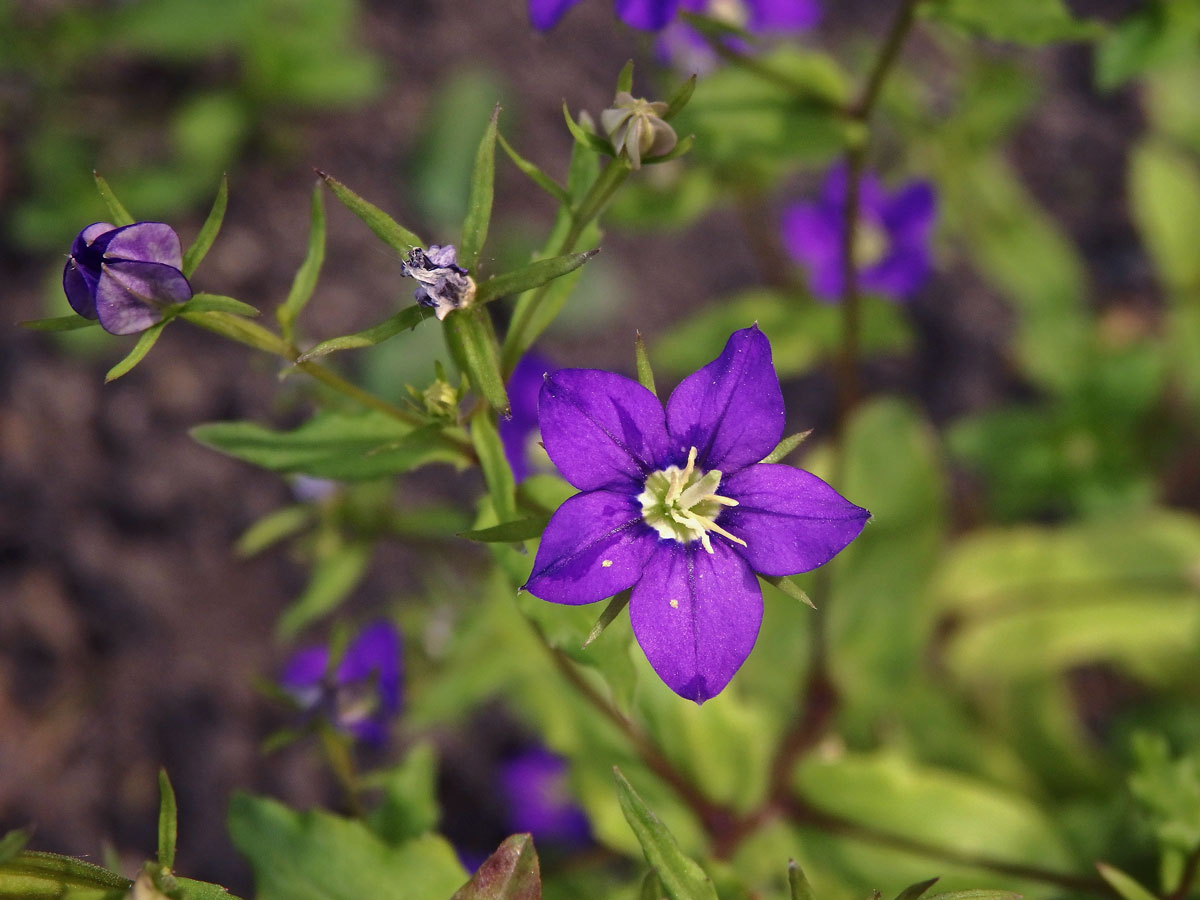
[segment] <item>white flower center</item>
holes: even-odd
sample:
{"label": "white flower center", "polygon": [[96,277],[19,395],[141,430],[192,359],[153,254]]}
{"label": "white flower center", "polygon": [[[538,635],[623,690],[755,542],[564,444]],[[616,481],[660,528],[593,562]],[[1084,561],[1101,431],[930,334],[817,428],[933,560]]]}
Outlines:
{"label": "white flower center", "polygon": [[888,253],[890,246],[890,239],[885,229],[873,223],[860,220],[857,225],[853,250],[853,257],[856,267],[860,269],[869,267],[881,261]]}
{"label": "white flower center", "polygon": [[745,3],[740,0],[709,0],[707,7],[708,15],[719,21],[738,28],[745,28],[749,22],[749,11]]}
{"label": "white flower center", "polygon": [[673,466],[650,474],[645,481],[644,490],[637,498],[642,506],[644,521],[656,530],[661,537],[673,539],[683,544],[699,540],[709,554],[714,553],[708,532],[715,532],[745,547],[745,542],[716,524],[715,520],[723,507],[738,505],[737,501],[717,494],[722,476],[720,470],[701,472],[694,467],[698,449],[691,447],[685,468]]}

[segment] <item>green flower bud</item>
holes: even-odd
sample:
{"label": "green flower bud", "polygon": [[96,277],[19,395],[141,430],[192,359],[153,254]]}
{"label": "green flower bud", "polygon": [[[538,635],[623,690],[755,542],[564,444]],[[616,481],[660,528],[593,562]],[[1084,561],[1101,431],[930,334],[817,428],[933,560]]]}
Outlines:
{"label": "green flower bud", "polygon": [[671,151],[677,143],[676,133],[668,123],[662,119],[668,108],[668,104],[660,101],[653,102],[640,98],[635,98],[627,91],[621,91],[616,95],[613,106],[600,114],[601,125],[611,141],[617,154],[625,154],[634,169],[640,168],[643,157],[659,156]]}

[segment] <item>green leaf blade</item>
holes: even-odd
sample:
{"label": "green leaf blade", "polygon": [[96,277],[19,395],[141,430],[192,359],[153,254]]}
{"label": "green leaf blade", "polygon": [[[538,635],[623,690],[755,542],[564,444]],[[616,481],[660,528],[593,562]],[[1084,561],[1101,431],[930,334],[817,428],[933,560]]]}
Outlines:
{"label": "green leaf blade", "polygon": [[312,197],[310,234],[306,256],[294,278],[286,300],[277,310],[277,317],[286,341],[291,342],[296,320],[313,295],[325,257],[326,233],[324,198],[320,179],[314,185]]}
{"label": "green leaf blade", "polygon": [[119,227],[134,224],[135,220],[117,197],[106,180],[97,172],[93,170],[93,176],[98,192],[107,207],[115,225]]}
{"label": "green leaf blade", "polygon": [[126,374],[142,361],[160,337],[167,323],[165,319],[142,332],[132,350],[108,371],[105,377],[105,382],[108,383]]}
{"label": "green leaf blade", "polygon": [[526,266],[488,279],[478,285],[475,300],[475,304],[485,304],[501,297],[520,293],[543,285],[578,269],[600,252],[598,248],[588,251],[558,256],[536,261]]}
{"label": "green leaf blade", "polygon": [[158,775],[160,794],[160,805],[158,823],[157,858],[160,865],[168,869],[174,869],[177,838],[178,819],[176,795],[165,768],[161,768]]}
{"label": "green leaf blade", "polygon": [[228,197],[228,177],[223,175],[212,207],[196,238],[183,256],[182,271],[185,276],[190,278],[211,247],[219,233],[227,207]]}
{"label": "green leaf blade", "polygon": [[425,246],[424,242],[413,232],[403,227],[381,209],[363,198],[338,180],[323,172],[318,172],[319,176],[331,190],[337,199],[359,218],[384,242],[404,256],[414,248]]}
{"label": "green leaf blade", "polygon": [[459,264],[473,272],[478,268],[480,254],[485,243],[491,218],[494,195],[495,155],[500,108],[498,104],[494,109],[485,133],[479,145],[472,174],[467,212],[463,223],[459,251]]}

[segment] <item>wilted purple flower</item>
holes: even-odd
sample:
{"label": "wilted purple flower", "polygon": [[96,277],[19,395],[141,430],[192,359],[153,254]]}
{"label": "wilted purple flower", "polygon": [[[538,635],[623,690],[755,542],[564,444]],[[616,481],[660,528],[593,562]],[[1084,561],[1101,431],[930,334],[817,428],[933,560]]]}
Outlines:
{"label": "wilted purple flower", "polygon": [[100,326],[110,333],[124,335],[143,331],[162,320],[164,306],[185,302],[192,297],[192,289],[182,271],[182,249],[178,235],[169,225],[156,222],[141,222],[122,227],[101,222],[86,226],[75,239],[63,275],[63,287],[71,307],[81,316],[99,320]]}
{"label": "wilted purple flower", "polygon": [[539,399],[539,420],[545,448],[565,479],[581,491],[558,508],[545,530],[525,589],[544,600],[571,605],[593,603],[632,587],[629,611],[635,636],[655,671],[673,691],[700,704],[720,692],[752,651],[762,618],[762,597],[755,575],[782,576],[811,570],[827,562],[858,535],[869,516],[816,476],[788,465],[761,463],[783,437],[784,405],[767,338],[754,326],[733,333],[719,357],[682,381],[669,398],[665,411],[651,392],[623,376],[598,370],[561,369],[545,380]]}
{"label": "wilted purple flower", "polygon": [[542,747],[534,747],[505,763],[501,769],[500,786],[504,797],[507,826],[512,832],[532,834],[537,845],[551,845],[564,848],[575,847],[588,843],[591,838],[591,830],[585,815],[568,794],[566,761]]}
{"label": "wilted purple flower", "polygon": [[507,392],[510,403],[510,418],[501,419],[498,426],[506,457],[516,480],[520,482],[533,473],[535,459],[539,456],[546,461],[545,453],[539,445],[540,437],[537,415],[538,396],[546,375],[557,370],[558,366],[546,358],[535,353],[527,353],[516,365],[507,383]]}
{"label": "wilted purple flower", "polygon": [[[899,300],[910,299],[928,279],[932,269],[930,238],[938,209],[934,186],[926,180],[914,180],[888,194],[875,177],[868,172],[861,180],[857,238],[854,253],[862,289]],[[785,212],[782,225],[784,241],[791,255],[808,268],[811,288],[816,296],[827,301],[838,301],[844,292],[842,240],[847,190],[847,169],[840,164],[829,171],[816,204],[796,204]]]}
{"label": "wilted purple flower", "polygon": [[[821,8],[817,0],[681,0],[680,9],[707,16],[756,35],[768,36],[793,34],[809,30],[817,25],[821,16]],[[684,21],[673,21],[661,31],[657,44],[658,54],[683,71],[702,73],[716,66],[717,58],[710,45],[698,31]],[[731,40],[728,46],[741,52],[747,49],[743,41]]]}
{"label": "wilted purple flower", "polygon": [[327,647],[312,647],[296,652],[289,661],[281,678],[282,687],[309,713],[325,717],[332,725],[366,743],[381,745],[386,742],[389,723],[399,713],[402,672],[402,638],[397,628],[388,621],[378,621],[366,627],[346,649],[335,670],[329,673],[330,655]]}
{"label": "wilted purple flower", "polygon": [[452,245],[432,245],[426,250],[413,248],[401,268],[402,276],[411,277],[418,281],[420,285],[414,293],[414,297],[420,305],[433,308],[438,319],[442,320],[453,310],[467,306],[475,296],[476,286],[467,269],[457,265],[456,248]]}

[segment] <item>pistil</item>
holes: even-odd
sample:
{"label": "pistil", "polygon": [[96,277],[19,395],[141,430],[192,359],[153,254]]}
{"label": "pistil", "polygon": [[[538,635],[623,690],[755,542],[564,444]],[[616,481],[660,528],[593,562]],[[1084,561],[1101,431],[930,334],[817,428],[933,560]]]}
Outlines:
{"label": "pistil", "polygon": [[707,553],[713,553],[709,532],[715,532],[744,547],[745,542],[717,524],[715,520],[722,508],[739,505],[736,500],[716,493],[723,475],[718,469],[699,474],[695,467],[697,448],[691,447],[685,468],[672,466],[647,476],[644,492],[637,497],[643,508],[643,519],[662,536],[684,542],[700,540]]}

